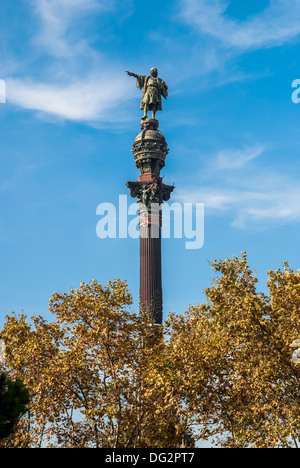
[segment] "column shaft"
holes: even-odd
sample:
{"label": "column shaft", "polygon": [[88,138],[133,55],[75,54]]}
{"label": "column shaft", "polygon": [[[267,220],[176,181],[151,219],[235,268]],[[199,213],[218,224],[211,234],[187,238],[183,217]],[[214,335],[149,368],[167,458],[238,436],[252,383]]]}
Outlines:
{"label": "column shaft", "polygon": [[141,309],[150,313],[153,317],[156,324],[162,324],[162,277],[161,254],[161,227],[150,223],[148,224],[140,222],[140,305]]}

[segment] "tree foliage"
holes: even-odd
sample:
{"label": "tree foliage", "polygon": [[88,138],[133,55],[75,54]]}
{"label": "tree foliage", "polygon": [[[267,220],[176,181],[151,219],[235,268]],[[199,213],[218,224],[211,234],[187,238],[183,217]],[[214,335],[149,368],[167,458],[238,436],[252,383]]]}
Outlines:
{"label": "tree foliage", "polygon": [[6,344],[6,362],[10,373],[15,376],[21,376],[30,390],[30,411],[20,424],[18,432],[11,440],[6,440],[6,446],[38,447],[42,446],[79,448],[84,447],[142,447],[178,444],[181,436],[173,410],[175,402],[164,393],[164,387],[157,380],[160,356],[164,356],[164,344],[157,334],[151,321],[143,317],[139,317],[127,310],[132,301],[126,284],[119,281],[110,282],[104,288],[94,280],[91,284],[82,283],[80,289],[64,294],[54,294],[50,302],[50,310],[56,317],[55,322],[48,322],[41,317],[33,316],[31,326],[24,315],[8,317],[1,335]]}
{"label": "tree foliage", "polygon": [[206,291],[207,303],[190,308],[186,315],[181,317],[172,317],[169,322],[169,332],[171,336],[172,360],[176,360],[176,370],[180,387],[185,389],[189,412],[195,416],[202,429],[202,438],[213,437],[215,442],[227,447],[247,447],[264,448],[297,446],[300,436],[300,402],[299,369],[291,361],[291,343],[300,333],[300,271],[295,272],[285,263],[283,270],[269,271],[268,287],[270,292],[269,296],[257,292],[257,276],[249,269],[245,252],[242,257],[213,262],[212,266],[219,276]]}
{"label": "tree foliage", "polygon": [[11,378],[21,378],[30,392],[30,409],[20,421],[16,433],[0,444],[4,447],[105,447],[110,448],[179,447],[183,436],[193,430],[194,438],[229,447],[296,447],[300,437],[300,409],[299,366],[292,362],[292,342],[300,337],[300,271],[294,272],[286,263],[281,271],[269,271],[269,296],[257,292],[257,278],[249,268],[245,253],[241,257],[212,262],[212,266],[218,275],[206,292],[206,303],[191,307],[184,315],[170,315],[162,331],[145,316],[138,316],[130,311],[132,300],[126,283],[117,280],[102,286],[94,280],[89,284],[82,283],[79,290],[53,294],[49,307],[55,319],[52,323],[35,315],[30,321],[23,315],[9,315],[0,334],[6,345],[6,371]]}

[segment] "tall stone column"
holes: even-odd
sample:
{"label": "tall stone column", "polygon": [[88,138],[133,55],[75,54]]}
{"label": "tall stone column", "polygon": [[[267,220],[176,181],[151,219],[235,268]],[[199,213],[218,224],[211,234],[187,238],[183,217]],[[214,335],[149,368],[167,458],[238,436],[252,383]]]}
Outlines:
{"label": "tall stone column", "polygon": [[166,157],[169,151],[164,135],[158,130],[159,122],[155,119],[143,119],[141,125],[141,132],[136,138],[132,148],[136,166],[140,171],[140,176],[137,181],[127,183],[132,197],[137,197],[139,206],[140,246],[140,313],[147,312],[153,317],[156,324],[162,324],[163,318],[162,277],[161,237],[162,219],[162,203],[169,200],[174,187],[163,184],[160,174],[161,170],[165,165]]}

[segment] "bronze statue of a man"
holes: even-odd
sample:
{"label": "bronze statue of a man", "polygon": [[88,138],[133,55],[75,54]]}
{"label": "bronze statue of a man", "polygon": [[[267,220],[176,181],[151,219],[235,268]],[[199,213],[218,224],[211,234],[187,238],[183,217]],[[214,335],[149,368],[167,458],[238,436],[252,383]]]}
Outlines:
{"label": "bronze statue of a man", "polygon": [[141,103],[141,107],[144,111],[144,115],[141,119],[147,119],[148,110],[152,111],[152,118],[155,119],[156,112],[159,110],[162,110],[162,95],[166,100],[168,96],[168,87],[164,81],[160,78],[158,78],[158,72],[156,68],[151,68],[150,72],[150,76],[140,75],[127,71],[126,73],[130,76],[134,76],[137,80],[137,86],[139,89],[143,89],[143,94]]}

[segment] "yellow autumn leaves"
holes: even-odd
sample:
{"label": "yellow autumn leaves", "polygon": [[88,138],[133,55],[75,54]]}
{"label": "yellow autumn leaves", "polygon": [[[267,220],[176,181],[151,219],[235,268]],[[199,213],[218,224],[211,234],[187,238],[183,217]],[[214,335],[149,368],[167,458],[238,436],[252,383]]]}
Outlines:
{"label": "yellow autumn leaves", "polygon": [[257,292],[257,279],[248,266],[246,253],[241,256],[211,263],[218,276],[205,292],[207,299],[204,304],[192,307],[183,315],[170,315],[165,323],[163,333],[157,332],[149,317],[136,315],[130,310],[132,300],[126,283],[116,280],[104,286],[95,281],[81,284],[79,289],[53,295],[48,306],[55,319],[51,323],[40,317],[8,316],[0,335],[6,347],[6,361],[0,368],[13,378],[21,378],[31,393],[30,411],[20,420],[16,433],[1,443],[2,447],[164,447],[179,447],[192,431],[195,440],[208,439],[213,443],[228,447],[296,447],[300,437],[300,409],[299,368],[291,359],[291,343],[300,337],[300,273],[292,271],[286,263],[283,270],[269,272],[269,296]]}

